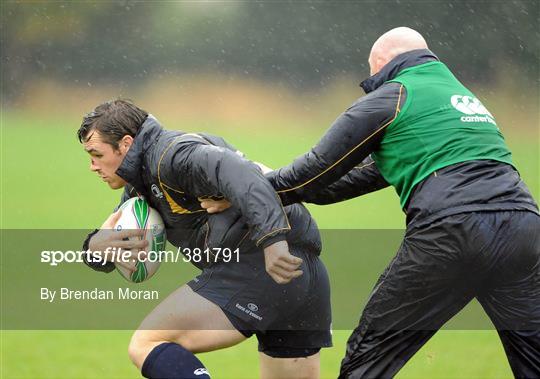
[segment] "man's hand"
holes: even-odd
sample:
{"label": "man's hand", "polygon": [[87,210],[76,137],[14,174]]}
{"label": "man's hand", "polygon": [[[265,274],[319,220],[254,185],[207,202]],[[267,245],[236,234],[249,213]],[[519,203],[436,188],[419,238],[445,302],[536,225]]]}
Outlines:
{"label": "man's hand", "polygon": [[[145,231],[140,229],[130,230],[115,231],[114,227],[121,215],[120,210],[108,217],[100,229],[90,240],[88,245],[90,251],[98,251],[102,253],[101,257],[104,257],[106,261],[114,262],[132,272],[136,271],[137,255],[139,251],[147,246],[148,240],[127,240],[127,238],[139,236],[142,237]],[[105,254],[106,251],[113,251],[114,247],[118,253],[123,250],[122,254],[129,255],[129,262],[124,262],[118,260],[114,261],[111,254]]]}
{"label": "man's hand", "polygon": [[298,270],[302,262],[302,259],[291,254],[290,254],[287,242],[285,241],[280,241],[271,245],[264,249],[266,272],[279,284],[285,284],[302,275],[304,271]]}
{"label": "man's hand", "polygon": [[259,162],[253,162],[259,167],[263,174],[266,174],[273,171],[274,170],[270,168],[263,164]]}
{"label": "man's hand", "polygon": [[222,200],[218,200],[206,199],[201,201],[201,206],[202,208],[207,210],[208,213],[219,213],[224,211],[230,207],[231,203],[224,199]]}

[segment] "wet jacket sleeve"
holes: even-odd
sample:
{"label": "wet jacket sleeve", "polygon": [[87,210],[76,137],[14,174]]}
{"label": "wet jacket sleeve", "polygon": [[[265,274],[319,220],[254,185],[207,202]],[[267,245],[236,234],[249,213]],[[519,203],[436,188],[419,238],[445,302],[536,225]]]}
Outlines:
{"label": "wet jacket sleeve", "polygon": [[292,164],[267,174],[267,177],[280,196],[285,205],[301,201],[316,194],[351,171],[379,146],[385,129],[395,119],[405,98],[405,90],[401,84],[392,82],[385,84],[375,91],[361,98],[342,114],[338,118],[317,144],[307,153],[295,159]]}
{"label": "wet jacket sleeve", "polygon": [[279,198],[272,187],[255,164],[229,149],[202,143],[178,143],[173,153],[168,155],[166,164],[170,164],[176,176],[177,185],[187,192],[195,196],[224,196],[239,210],[251,231],[250,235],[257,245],[264,248],[274,243],[285,239],[290,227],[286,214]]}
{"label": "wet jacket sleeve", "polygon": [[[110,262],[103,264],[103,261],[94,257],[90,262],[88,254],[83,254],[83,260],[86,265],[95,270],[107,273],[112,272],[115,268],[114,263]],[[134,188],[128,185],[124,187],[124,188],[119,205],[113,210],[116,212],[120,206],[122,204],[131,197],[136,196],[132,194]],[[88,253],[90,239],[100,230],[96,229],[88,234],[83,244],[82,251],[87,251]]]}
{"label": "wet jacket sleeve", "polygon": [[355,167],[340,179],[324,189],[314,194],[309,193],[303,200],[306,202],[322,205],[335,203],[347,200],[376,191],[388,187],[389,185],[380,173],[371,157],[368,157],[359,165]]}

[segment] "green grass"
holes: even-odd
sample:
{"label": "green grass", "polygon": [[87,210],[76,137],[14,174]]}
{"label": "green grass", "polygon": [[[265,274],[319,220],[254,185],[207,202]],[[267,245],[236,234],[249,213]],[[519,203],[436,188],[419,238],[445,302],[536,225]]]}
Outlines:
{"label": "green grass", "polygon": [[[126,348],[131,335],[129,331],[6,331],[3,336],[4,351],[2,356],[3,378],[33,379],[40,378],[54,379],[93,378],[140,378],[136,369],[130,364]],[[441,331],[427,344],[423,347],[398,375],[401,379],[426,378],[508,378],[512,376],[496,334],[490,331]],[[241,344],[225,350],[198,355],[215,378],[239,379],[250,379],[258,376],[258,357],[256,340],[251,339]],[[323,349],[321,378],[335,378],[344,352],[345,343],[348,335],[348,331],[336,331],[334,335],[335,348]]]}
{"label": "green grass", "polygon": [[[79,120],[47,120],[12,114],[4,114],[2,120],[2,172],[2,207],[1,227],[22,229],[39,228],[97,228],[116,204],[120,193],[111,191],[88,170],[89,160],[76,140],[74,132]],[[4,331],[2,335],[1,378],[134,378],[139,376],[127,357],[127,347],[131,331]],[[505,378],[512,376],[497,335],[494,331],[465,331],[443,330],[422,348],[399,374],[399,378]],[[253,159],[262,161],[273,168],[286,164],[310,147],[322,133],[325,126],[320,124],[314,129],[300,128],[290,125],[277,130],[262,128],[265,134],[236,130],[226,125],[208,130],[222,135]],[[357,228],[380,229],[403,228],[404,217],[399,208],[398,199],[391,188],[359,199],[325,207],[309,206],[321,228]],[[256,378],[258,371],[256,341],[252,339],[236,347],[200,356],[216,378]],[[515,134],[507,138],[522,176],[538,200],[540,188],[538,178],[539,169],[537,136]],[[349,331],[339,330],[334,333],[334,348],[323,350],[322,361],[322,378],[336,377]],[[330,277],[339,277],[343,272],[330,272]],[[358,317],[361,310],[359,306],[354,311],[354,317]]]}

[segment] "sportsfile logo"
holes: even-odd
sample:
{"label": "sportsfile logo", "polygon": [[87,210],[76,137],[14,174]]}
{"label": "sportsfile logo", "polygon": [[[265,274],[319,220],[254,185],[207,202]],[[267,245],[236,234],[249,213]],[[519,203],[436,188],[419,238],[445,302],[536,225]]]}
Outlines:
{"label": "sportsfile logo", "polygon": [[[240,263],[240,249],[220,248],[216,247],[207,249],[178,247],[176,251],[162,249],[165,245],[165,240],[154,237],[153,245],[159,250],[138,251],[135,255],[136,259],[140,262],[148,262],[152,263],[159,262],[170,262],[213,263],[219,262],[230,263]],[[89,263],[105,265],[109,262],[118,262],[129,263],[133,258],[133,254],[131,251],[113,247],[108,247],[103,251],[74,251],[70,250],[64,251],[53,251],[45,250],[41,251],[40,258],[41,263],[45,263],[51,266],[57,266],[62,263]]]}
{"label": "sportsfile logo", "polygon": [[494,118],[491,114],[479,100],[475,97],[460,95],[453,95],[450,100],[453,107],[462,113],[466,114],[468,116],[463,116],[459,119],[463,122],[488,122],[496,125]]}

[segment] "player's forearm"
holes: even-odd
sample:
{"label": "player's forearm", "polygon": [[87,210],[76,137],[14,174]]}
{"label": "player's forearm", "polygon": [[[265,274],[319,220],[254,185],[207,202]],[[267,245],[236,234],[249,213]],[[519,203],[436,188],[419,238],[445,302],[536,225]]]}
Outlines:
{"label": "player's forearm", "polygon": [[399,112],[399,105],[403,103],[405,97],[400,85],[396,83],[389,83],[384,89],[360,99],[336,120],[332,126],[313,149],[309,152],[299,157],[290,165],[269,173],[267,177],[280,196],[285,205],[303,200],[323,190],[329,185],[339,179],[359,164],[372,152],[378,148],[386,127],[388,127]]}
{"label": "player's forearm", "polygon": [[[268,179],[286,205],[293,203],[302,201],[310,194],[317,193],[338,179],[355,166],[355,159],[360,160],[359,151],[354,155],[341,160],[340,156],[346,156],[346,149],[351,146],[344,146],[339,152],[331,146],[335,145],[340,132],[336,129],[330,131],[320,143],[308,153],[298,158],[291,165],[278,169],[266,175]],[[365,152],[366,155],[370,152]]]}
{"label": "player's forearm", "polygon": [[[105,262],[103,257],[101,258],[94,256],[90,260],[88,254],[83,254],[83,260],[86,265],[94,270],[107,273],[112,272],[115,268],[114,262]],[[83,243],[82,250],[88,252],[89,248],[90,241],[93,236],[99,232],[99,229],[95,229],[95,230],[88,234],[88,235]]]}
{"label": "player's forearm", "polygon": [[328,187],[321,191],[313,194],[308,194],[304,199],[305,202],[323,205],[335,203],[351,199],[360,196],[388,187],[389,185],[380,173],[372,159],[368,157],[362,164],[356,167],[337,181],[332,184]]}
{"label": "player's forearm", "polygon": [[285,205],[302,201],[323,190],[332,183],[338,180],[352,169],[366,157],[373,149],[375,144],[380,141],[369,137],[371,131],[361,125],[356,118],[346,113],[339,118],[316,146],[308,153],[294,160],[292,164],[267,174],[268,179],[282,199]]}

